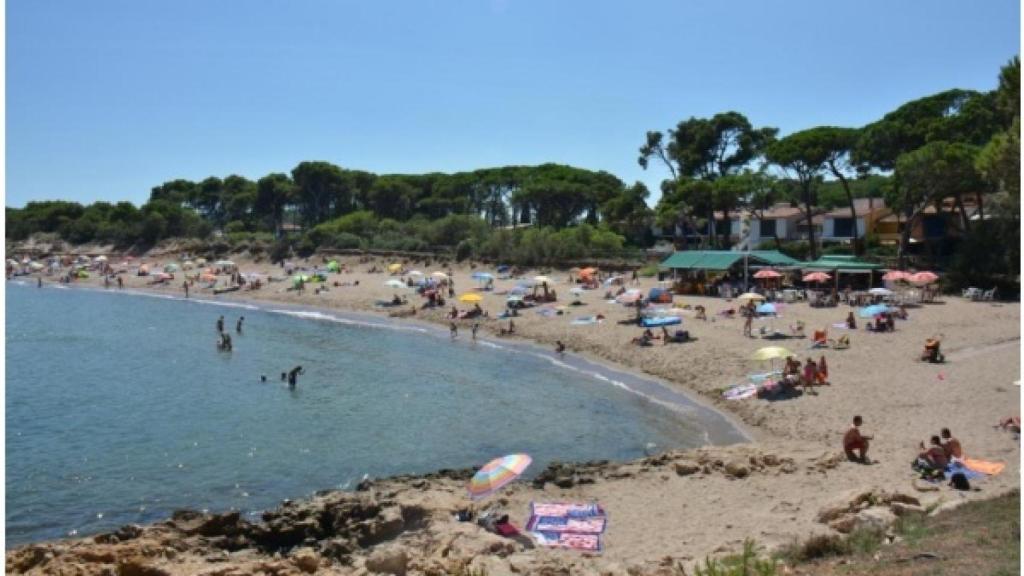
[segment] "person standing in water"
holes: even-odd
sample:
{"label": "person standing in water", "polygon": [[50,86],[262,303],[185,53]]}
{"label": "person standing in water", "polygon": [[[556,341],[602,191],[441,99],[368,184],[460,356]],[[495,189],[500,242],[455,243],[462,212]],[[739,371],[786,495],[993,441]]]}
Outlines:
{"label": "person standing in water", "polygon": [[477,333],[479,329],[479,322],[475,322],[472,326],[471,331],[473,340],[476,340],[477,336]]}
{"label": "person standing in water", "polygon": [[451,322],[450,323],[450,333],[451,339],[453,339],[457,338],[458,333],[458,329],[457,324],[453,321]]}
{"label": "person standing in water", "polygon": [[37,288],[42,288],[42,280],[40,276],[38,279],[37,277]]}
{"label": "person standing in water", "polygon": [[121,276],[117,276],[117,280],[118,286],[119,289],[123,289],[123,279]]}
{"label": "person standing in water", "polygon": [[183,282],[183,287],[185,295],[185,299],[189,297],[189,285],[187,280]]}
{"label": "person standing in water", "polygon": [[301,366],[297,366],[288,373],[288,384],[289,388],[295,388],[297,381],[297,376],[305,373]]}
{"label": "person standing in water", "polygon": [[242,332],[242,327],[244,320],[244,316],[241,316],[238,320],[236,324],[236,332],[239,334],[243,333]]}
{"label": "person standing in water", "polygon": [[223,333],[224,325],[224,317],[220,316],[217,321],[216,324],[216,329],[219,333]]}

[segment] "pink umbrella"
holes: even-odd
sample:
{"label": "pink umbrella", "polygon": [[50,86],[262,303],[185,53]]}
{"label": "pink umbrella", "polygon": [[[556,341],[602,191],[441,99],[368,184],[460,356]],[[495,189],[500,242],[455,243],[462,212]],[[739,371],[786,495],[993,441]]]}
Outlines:
{"label": "pink umbrella", "polygon": [[908,281],[912,275],[907,272],[899,270],[891,270],[884,275],[883,275],[882,279],[886,281]]}
{"label": "pink umbrella", "polygon": [[808,274],[807,274],[802,278],[804,282],[825,282],[831,279],[831,277],[829,274],[822,272],[813,272]]}
{"label": "pink umbrella", "polygon": [[782,277],[782,274],[776,271],[769,269],[765,269],[759,271],[752,276],[756,279],[765,279],[778,278]]}
{"label": "pink umbrella", "polygon": [[940,278],[937,275],[931,272],[927,271],[923,271],[909,276],[909,281],[915,284],[926,285],[934,282]]}

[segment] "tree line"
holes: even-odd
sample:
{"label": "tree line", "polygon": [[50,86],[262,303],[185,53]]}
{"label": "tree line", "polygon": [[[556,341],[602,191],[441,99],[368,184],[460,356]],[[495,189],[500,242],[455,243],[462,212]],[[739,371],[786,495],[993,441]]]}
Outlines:
{"label": "tree line", "polygon": [[[52,233],[71,243],[100,242],[139,248],[173,237],[206,238],[218,230],[230,237],[278,238],[286,230],[302,231],[279,242],[308,251],[319,246],[414,249],[446,246],[467,254],[547,261],[571,246],[581,259],[592,253],[647,247],[655,242],[654,227],[683,232],[672,240],[685,250],[696,237],[703,247],[729,248],[729,228],[715,225],[716,211],[726,220],[744,210],[758,215],[780,201],[799,208],[810,232],[809,256],[818,255],[810,219],[821,210],[848,206],[853,216],[855,197],[883,197],[904,224],[898,255],[905,257],[914,223],[931,207],[951,202],[959,216],[957,223],[964,239],[958,254],[965,279],[999,273],[1015,275],[1019,272],[1019,58],[1015,57],[1000,71],[997,87],[990,92],[951,89],[905,103],[876,121],[861,127],[819,126],[780,137],[775,127],[754,127],[743,114],[733,111],[681,121],[672,130],[648,132],[637,159],[644,169],[659,164],[669,175],[661,184],[661,198],[653,208],[648,206],[649,190],[640,182],[628,185],[610,173],[554,164],[497,167],[450,174],[379,175],[319,161],[302,162],[288,173],[272,173],[254,181],[238,175],[192,180],[176,179],[152,188],[148,201],[138,208],[130,203],[29,202],[23,209],[7,208],[7,239],[19,241],[39,232]],[[981,218],[973,221],[965,207],[965,198],[978,201]],[[865,245],[857,242],[852,251],[862,253]]]}

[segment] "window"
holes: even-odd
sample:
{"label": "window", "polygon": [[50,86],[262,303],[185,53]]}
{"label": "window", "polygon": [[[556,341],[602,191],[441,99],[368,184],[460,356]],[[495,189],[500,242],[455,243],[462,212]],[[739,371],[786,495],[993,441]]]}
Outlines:
{"label": "window", "polygon": [[777,220],[773,219],[766,219],[764,220],[760,220],[759,233],[759,237],[774,237],[776,233],[777,227]]}
{"label": "window", "polygon": [[843,237],[850,238],[855,237],[854,219],[850,218],[833,218],[833,237]]}

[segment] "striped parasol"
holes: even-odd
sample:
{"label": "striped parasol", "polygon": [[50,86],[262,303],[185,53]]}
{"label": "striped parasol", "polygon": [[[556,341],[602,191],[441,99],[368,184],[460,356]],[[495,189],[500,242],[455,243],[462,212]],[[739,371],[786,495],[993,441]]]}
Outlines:
{"label": "striped parasol", "polygon": [[533,460],[528,454],[513,454],[495,459],[485,465],[473,476],[468,486],[469,495],[473,499],[480,499],[496,492],[522,474]]}

